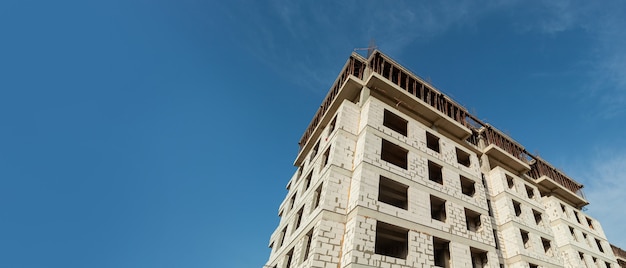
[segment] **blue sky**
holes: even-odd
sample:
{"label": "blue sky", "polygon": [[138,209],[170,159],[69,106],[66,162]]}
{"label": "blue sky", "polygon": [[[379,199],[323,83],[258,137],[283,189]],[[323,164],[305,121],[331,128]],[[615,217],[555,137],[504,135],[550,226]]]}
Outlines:
{"label": "blue sky", "polygon": [[4,1],[0,2],[0,262],[0,267],[261,267],[269,256],[268,238],[278,223],[277,208],[286,194],[285,185],[293,172],[298,140],[350,53],[374,39],[381,50],[467,107],[480,118],[502,130],[585,185],[585,192],[591,203],[586,212],[599,219],[611,241],[626,248],[626,235],[621,231],[626,212],[615,207],[626,202],[626,65],[626,5],[621,1],[440,1],[433,3],[410,1],[194,1]]}

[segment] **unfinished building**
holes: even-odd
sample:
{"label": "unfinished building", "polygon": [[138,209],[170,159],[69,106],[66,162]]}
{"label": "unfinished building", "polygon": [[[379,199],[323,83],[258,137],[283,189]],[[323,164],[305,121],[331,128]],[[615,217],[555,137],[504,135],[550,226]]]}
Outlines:
{"label": "unfinished building", "polygon": [[581,190],[583,186],[539,157],[530,153],[520,144],[492,126],[478,119],[463,107],[379,51],[373,51],[367,58],[355,53],[351,55],[301,138],[299,151],[295,161],[296,171],[287,184],[287,195],[277,211],[281,221],[270,239],[271,254],[265,266],[274,268],[333,267],[361,268],[370,267],[404,268],[413,267],[531,267],[585,267],[618,268],[618,262],[599,222],[580,210],[588,203]]}

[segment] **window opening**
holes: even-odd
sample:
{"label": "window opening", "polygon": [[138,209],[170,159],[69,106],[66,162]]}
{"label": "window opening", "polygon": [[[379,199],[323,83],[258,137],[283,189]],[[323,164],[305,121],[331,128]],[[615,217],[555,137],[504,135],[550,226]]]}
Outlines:
{"label": "window opening", "polygon": [[291,266],[292,259],[293,255],[293,250],[294,252],[293,247],[286,255],[286,264],[285,268],[290,268]]}
{"label": "window opening", "polygon": [[579,252],[579,256],[582,263],[583,263],[584,267],[587,267],[587,265],[584,259],[584,254],[581,252]]}
{"label": "window opening", "polygon": [[542,223],[542,214],[539,212],[533,209],[533,214],[536,224],[539,225]]}
{"label": "window opening", "polygon": [[460,176],[460,178],[462,193],[468,196],[473,197],[475,193],[475,182],[463,176]]}
{"label": "window opening", "polygon": [[541,238],[542,243],[544,250],[545,254],[549,256],[553,256],[551,245],[551,241],[547,239],[543,238]]}
{"label": "window opening", "polygon": [[601,241],[599,240],[594,238],[597,246],[600,252],[604,253],[603,246],[602,248]]}
{"label": "window opening", "polygon": [[470,247],[472,266],[472,268],[481,268],[488,267],[488,256],[486,251],[485,251]]}
{"label": "window opening", "polygon": [[315,191],[314,196],[313,209],[317,208],[319,206],[321,195],[323,184],[320,184],[318,188]]}
{"label": "window opening", "polygon": [[290,201],[290,210],[293,209],[294,205],[296,201],[296,198],[297,192],[295,192]]}
{"label": "window opening", "polygon": [[298,169],[297,173],[297,177],[296,181],[301,177],[303,170],[303,166],[299,166]]}
{"label": "window opening", "polygon": [[521,204],[518,202],[514,200],[512,200],[513,206],[514,207],[515,215],[519,217],[520,216],[522,212],[521,208]]}
{"label": "window opening", "polygon": [[528,186],[529,185],[525,185],[526,190],[528,198],[533,199],[534,199],[535,195],[534,189],[533,188]]}
{"label": "window opening", "polygon": [[408,121],[390,111],[385,109],[384,112],[383,125],[403,135],[403,136],[407,136],[407,129]]}
{"label": "window opening", "polygon": [[312,229],[307,233],[306,238],[305,247],[303,257],[303,261],[307,261],[311,246],[313,234],[313,229]]}
{"label": "window opening", "polygon": [[312,181],[313,169],[308,175],[305,180],[305,192],[310,187],[311,179]]}
{"label": "window opening", "polygon": [[439,139],[438,137],[433,134],[429,133],[431,132],[426,131],[427,147],[436,152],[440,152]]}
{"label": "window opening", "polygon": [[586,220],[590,229],[594,230],[593,221],[594,220],[592,220],[588,217],[586,217]]}
{"label": "window opening", "polygon": [[468,167],[470,166],[470,154],[458,148],[456,148],[457,162],[462,165]]}
{"label": "window opening", "polygon": [[480,230],[480,229],[482,225],[481,219],[481,215],[479,213],[466,208],[465,207],[466,224],[467,230],[475,232]]}
{"label": "window opening", "polygon": [[336,120],[337,120],[336,116],[335,116],[330,123],[329,126],[328,136],[330,136],[331,133],[335,130]]}
{"label": "window opening", "polygon": [[319,143],[320,143],[318,140],[314,147],[311,153],[311,157],[310,157],[309,161],[312,161],[315,156],[316,156],[319,149]]}
{"label": "window opening", "polygon": [[439,238],[433,237],[434,260],[434,264],[439,267],[448,268],[449,266],[450,259],[449,246],[449,241],[444,240]]}
{"label": "window opening", "polygon": [[511,176],[507,175],[505,175],[506,177],[507,182],[509,189],[511,189],[516,190],[514,189],[515,183],[514,185],[514,180]]}
{"label": "window opening", "polygon": [[528,249],[530,246],[530,244],[529,233],[523,230],[520,230],[521,237],[522,239],[522,243],[524,244],[524,248]]}
{"label": "window opening", "polygon": [[392,164],[407,170],[407,164],[408,166],[407,160],[408,150],[401,147],[388,141],[383,139],[382,142],[381,155],[381,159]]}
{"label": "window opening", "polygon": [[442,168],[440,165],[438,165],[431,161],[428,161],[428,168],[429,176],[429,180],[443,185]]}
{"label": "window opening", "polygon": [[285,226],[281,232],[280,234],[280,238],[279,242],[280,241],[277,245],[277,248],[280,248],[283,244],[285,239],[287,228],[289,226]]}
{"label": "window opening", "polygon": [[403,228],[393,225],[378,221],[376,225],[375,253],[382,255],[405,259],[407,255],[408,251],[408,229]]}
{"label": "window opening", "polygon": [[575,234],[575,233],[574,229],[570,226],[569,228],[571,236],[572,236],[572,239],[573,237],[575,241],[578,241],[578,239],[576,235]]}
{"label": "window opening", "polygon": [[328,163],[329,159],[329,156],[331,148],[330,145],[325,152],[324,152],[322,160],[322,167],[326,167]]}
{"label": "window opening", "polygon": [[297,229],[298,229],[301,223],[302,218],[303,214],[303,211],[304,207],[303,207],[297,212],[296,217],[295,228],[291,231],[293,232]]}
{"label": "window opening", "polygon": [[402,209],[407,209],[408,191],[407,192],[408,186],[382,176],[380,176],[379,185],[379,190],[378,201],[386,203]]}
{"label": "window opening", "polygon": [[431,195],[430,197],[431,211],[431,218],[442,222],[445,222],[446,218],[446,201],[440,198]]}

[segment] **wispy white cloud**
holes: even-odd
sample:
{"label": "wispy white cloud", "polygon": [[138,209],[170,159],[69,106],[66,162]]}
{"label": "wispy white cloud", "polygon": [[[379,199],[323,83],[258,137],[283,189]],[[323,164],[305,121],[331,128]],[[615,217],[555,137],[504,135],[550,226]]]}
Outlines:
{"label": "wispy white cloud", "polygon": [[585,193],[587,198],[591,203],[587,212],[595,218],[599,220],[610,242],[623,248],[626,247],[626,235],[623,231],[626,212],[622,207],[626,202],[626,153],[622,153],[612,154],[607,151],[597,154],[594,159],[586,165],[588,169],[580,172],[588,181],[585,188]]}
{"label": "wispy white cloud", "polygon": [[[352,48],[365,47],[371,39],[375,39],[378,46],[393,55],[399,55],[413,42],[426,42],[456,25],[471,24],[474,19],[487,12],[510,5],[516,0],[486,1],[442,1],[425,3],[410,1],[381,2],[377,1],[337,1],[321,3],[317,2],[301,1],[272,0],[268,14],[246,18],[253,21],[253,26],[261,29],[255,39],[268,41],[268,43],[254,42],[255,53],[271,66],[291,66],[290,79],[304,87],[317,91],[322,95],[327,93],[319,88],[327,84],[336,76],[337,70],[326,68],[330,66],[337,66],[338,59],[345,60],[346,53]],[[269,46],[278,40],[286,41],[290,44],[276,46]],[[315,48],[315,57],[305,57],[310,52],[303,49]],[[276,20],[271,26],[267,20]]]}
{"label": "wispy white cloud", "polygon": [[241,31],[244,35],[237,37],[253,55],[280,74],[288,66],[289,73],[282,77],[302,88],[323,96],[337,74],[338,68],[352,48],[365,47],[373,37],[380,48],[390,55],[401,55],[417,44],[429,42],[455,27],[472,27],[482,18],[495,14],[511,17],[507,23],[516,24],[520,30],[534,34],[557,35],[572,30],[582,31],[591,42],[592,49],[575,69],[578,75],[588,78],[586,83],[579,88],[581,98],[602,104],[592,117],[612,118],[626,114],[626,31],[622,30],[626,22],[626,10],[621,0],[597,2],[577,0],[549,0],[531,3],[517,0],[443,1],[430,2],[398,1],[390,2],[349,0],[316,2],[293,0],[273,0],[266,6],[247,6],[233,15],[233,20],[243,20],[253,31]]}

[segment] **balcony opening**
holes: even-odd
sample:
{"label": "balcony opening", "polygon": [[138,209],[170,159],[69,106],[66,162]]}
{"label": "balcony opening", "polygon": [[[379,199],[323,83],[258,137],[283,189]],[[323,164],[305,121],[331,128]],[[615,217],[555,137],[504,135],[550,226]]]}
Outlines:
{"label": "balcony opening", "polygon": [[433,237],[434,262],[434,266],[445,268],[449,268],[450,266],[450,258],[449,245],[449,241],[444,240],[439,238]]}
{"label": "balcony opening", "polygon": [[472,268],[480,268],[489,267],[488,262],[488,256],[486,251],[485,251],[470,247],[472,266]]}
{"label": "balcony opening", "polygon": [[468,196],[473,197],[475,193],[475,182],[463,176],[460,176],[461,187],[462,191],[463,194]]}
{"label": "balcony opening", "polygon": [[601,244],[601,241],[597,239],[594,238],[597,246],[600,252],[604,253],[604,250]]}
{"label": "balcony opening", "polygon": [[466,225],[467,230],[475,232],[480,231],[481,227],[482,227],[481,216],[479,213],[466,208],[465,207]]}
{"label": "balcony opening", "polygon": [[541,238],[541,239],[545,254],[548,256],[552,257],[553,255],[551,243],[551,241],[547,239],[543,238]]}
{"label": "balcony opening", "polygon": [[432,150],[439,153],[440,151],[439,141],[439,137],[435,136],[436,135],[429,133],[431,132],[426,131],[426,137],[427,147]]}
{"label": "balcony opening", "polygon": [[533,209],[533,214],[535,221],[537,225],[541,225],[542,221],[542,214],[539,212]]}
{"label": "balcony opening", "polygon": [[524,248],[528,249],[531,246],[529,237],[529,233],[523,230],[520,230],[521,238],[522,238],[522,242],[524,246]]}
{"label": "balcony opening", "polygon": [[525,185],[526,192],[529,199],[534,199],[535,195],[534,189],[531,187],[527,185]]}
{"label": "balcony opening", "polygon": [[514,207],[515,215],[519,217],[520,216],[522,212],[521,208],[521,204],[518,202],[514,200],[512,200],[513,206]]}
{"label": "balcony opening", "polygon": [[462,165],[468,167],[470,166],[470,154],[466,153],[465,151],[461,150],[458,148],[456,148],[457,162]]}
{"label": "balcony opening", "polygon": [[514,180],[511,176],[507,175],[504,176],[506,176],[507,184],[509,189],[515,190],[514,187],[515,187]]}
{"label": "balcony opening", "polygon": [[383,125],[395,131],[404,136],[407,136],[407,129],[408,121],[397,115],[385,109],[384,112]]}
{"label": "balcony opening", "polygon": [[392,164],[404,169],[407,169],[408,163],[408,150],[401,147],[388,141],[383,139],[382,142],[381,155],[381,159]]}
{"label": "balcony opening", "polygon": [[561,204],[560,205],[561,209],[564,215],[567,216],[566,212],[566,208],[565,205]]}
{"label": "balcony opening", "polygon": [[403,228],[382,222],[378,221],[376,227],[375,253],[378,254],[397,258],[406,259],[408,251],[408,229]]}
{"label": "balcony opening", "polygon": [[535,264],[529,263],[529,268],[539,268],[539,266]]}
{"label": "balcony opening", "polygon": [[440,165],[438,165],[431,161],[428,161],[428,168],[429,176],[429,180],[443,185],[442,168]]}
{"label": "balcony opening", "polygon": [[379,190],[378,201],[389,204],[398,208],[407,209],[408,199],[408,186],[382,176],[380,176],[379,185]]}
{"label": "balcony opening", "polygon": [[587,234],[583,232],[582,235],[583,233],[583,238],[585,241],[587,245],[591,246],[589,241],[588,238]]}
{"label": "balcony opening", "polygon": [[446,201],[440,198],[431,195],[430,198],[431,214],[431,218],[438,221],[445,222],[447,217],[446,212]]}

